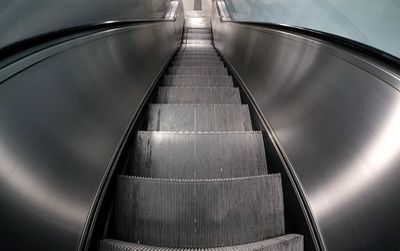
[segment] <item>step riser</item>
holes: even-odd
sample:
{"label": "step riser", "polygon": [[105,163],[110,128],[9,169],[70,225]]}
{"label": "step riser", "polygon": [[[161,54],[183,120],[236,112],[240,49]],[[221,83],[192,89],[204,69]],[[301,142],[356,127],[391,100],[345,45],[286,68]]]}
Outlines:
{"label": "step riser", "polygon": [[186,131],[190,132],[235,131],[252,131],[251,121],[247,105],[164,105],[151,104],[149,108],[149,119],[147,131]]}
{"label": "step riser", "polygon": [[139,132],[136,139],[134,160],[130,167],[129,175],[145,177],[183,179],[202,179],[244,177],[262,175],[267,174],[267,167],[262,136],[261,133],[199,133],[189,133]]}
{"label": "step riser", "polygon": [[199,29],[191,28],[185,28],[184,31],[185,33],[192,34],[211,34],[211,29],[207,28],[205,29],[201,29],[197,28]]}
{"label": "step riser", "polygon": [[157,94],[156,103],[169,104],[241,104],[240,94],[238,88],[176,88],[160,87]]}
{"label": "step riser", "polygon": [[172,74],[179,74],[198,75],[227,75],[228,73],[226,68],[213,68],[207,67],[209,68],[195,67],[170,67],[169,69],[169,73]]}
{"label": "step riser", "polygon": [[172,63],[172,66],[181,66],[198,67],[207,67],[205,66],[214,67],[224,67],[222,61],[205,61],[201,62],[197,61],[187,61],[179,62],[181,61],[177,61]]}
{"label": "step riser", "polygon": [[187,56],[189,55],[179,56],[179,55],[175,57],[175,60],[213,60],[211,61],[217,60],[221,61],[221,58],[218,56],[217,55],[213,56],[208,55],[204,56],[205,55]]}
{"label": "step riser", "polygon": [[185,44],[192,44],[211,45],[213,44],[212,40],[198,40],[184,39],[183,42]]}
{"label": "step riser", "polygon": [[169,247],[211,247],[235,245],[258,241],[278,236],[284,234],[284,225],[281,180],[279,175],[268,175],[246,179],[215,181],[181,181],[154,180],[140,178],[120,177],[118,181],[115,213],[116,217],[115,228],[118,239],[149,245]]}
{"label": "step riser", "polygon": [[232,78],[229,76],[221,76],[223,77],[217,76],[201,76],[197,77],[181,75],[166,75],[163,79],[163,84],[166,86],[172,86],[201,87],[232,87],[234,86]]}
{"label": "step riser", "polygon": [[192,57],[205,56],[218,56],[217,52],[214,50],[206,50],[202,51],[192,50],[185,50],[183,51],[179,51],[177,54],[177,56],[188,56]]}
{"label": "step riser", "polygon": [[212,38],[211,34],[203,34],[199,33],[201,34],[189,33],[187,33],[184,35],[184,39],[197,40],[211,40]]}

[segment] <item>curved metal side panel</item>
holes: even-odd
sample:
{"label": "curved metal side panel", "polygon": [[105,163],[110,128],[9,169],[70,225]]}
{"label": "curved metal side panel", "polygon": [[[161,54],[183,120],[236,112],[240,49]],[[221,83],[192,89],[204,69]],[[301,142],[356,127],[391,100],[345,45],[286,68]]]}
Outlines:
{"label": "curved metal side panel", "polygon": [[[73,40],[34,55],[0,71],[0,75],[9,74],[9,78],[0,84],[0,220],[0,245],[2,250],[72,250],[77,249],[87,219],[103,178],[107,173],[114,154],[130,122],[146,93],[159,73],[178,47],[180,40],[179,27],[182,23],[164,22],[139,25],[128,28],[116,29]],[[24,65],[26,61],[31,61],[30,66]]]}
{"label": "curved metal side panel", "polygon": [[322,41],[270,29],[219,21],[214,10],[213,23],[213,30],[216,47],[227,59],[241,77],[273,131],[274,137],[294,174],[302,191],[325,250],[398,250],[398,241],[400,217],[400,113],[399,72],[386,68],[383,64]]}

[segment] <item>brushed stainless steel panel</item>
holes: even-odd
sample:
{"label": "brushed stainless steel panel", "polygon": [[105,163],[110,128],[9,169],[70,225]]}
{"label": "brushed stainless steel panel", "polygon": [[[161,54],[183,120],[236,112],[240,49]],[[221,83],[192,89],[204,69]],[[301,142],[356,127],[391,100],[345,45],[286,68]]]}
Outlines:
{"label": "brushed stainless steel panel", "polygon": [[[1,83],[0,88],[0,231],[1,248],[5,250],[70,250],[77,249],[89,214],[102,180],[106,173],[123,136],[142,99],[163,66],[179,46],[180,31],[179,24],[171,22],[164,22],[133,26],[130,30],[122,32],[117,28],[107,36],[86,41],[77,45],[74,41],[66,42],[67,46],[27,68],[23,65],[18,74]],[[17,70],[19,61],[12,68]],[[183,25],[182,17],[179,22]]]}
{"label": "brushed stainless steel panel", "polygon": [[4,47],[10,44],[41,34],[75,26],[118,20],[134,20],[163,19],[167,12],[170,1],[166,0],[87,0],[83,1],[75,0],[37,0],[33,1],[27,0],[21,0],[17,1],[11,0],[2,0],[0,3],[0,14],[1,18],[0,27],[0,48]]}
{"label": "brushed stainless steel panel", "polygon": [[326,42],[265,28],[229,23],[220,23],[214,12],[213,21],[213,31],[216,47],[230,62],[243,80],[258,106],[272,128],[274,136],[291,166],[304,194],[323,243],[327,250],[397,250],[400,216],[400,145],[400,96],[399,92],[400,80],[398,70],[389,68],[382,63]]}

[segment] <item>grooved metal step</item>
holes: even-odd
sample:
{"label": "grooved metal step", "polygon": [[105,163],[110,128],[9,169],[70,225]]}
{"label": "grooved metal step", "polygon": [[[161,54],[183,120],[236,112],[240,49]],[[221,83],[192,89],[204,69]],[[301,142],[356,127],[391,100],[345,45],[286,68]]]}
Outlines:
{"label": "grooved metal step", "polygon": [[179,75],[165,75],[163,78],[163,84],[166,86],[187,86],[210,87],[232,87],[234,86],[232,77],[230,76],[201,76]]}
{"label": "grooved metal step", "polygon": [[267,174],[267,166],[262,135],[261,132],[240,132],[192,133],[154,132],[142,131],[137,134],[135,146],[135,151],[128,175],[159,178],[190,179],[199,179],[222,178],[243,177]]}
{"label": "grooved metal step", "polygon": [[219,68],[207,67],[193,67],[180,66],[176,67],[170,67],[169,70],[169,74],[179,74],[198,75],[228,75],[227,69],[223,67]]}
{"label": "grooved metal step", "polygon": [[197,52],[201,53],[206,52],[216,52],[215,48],[182,48],[177,51],[179,52]]}
{"label": "grooved metal step", "polygon": [[185,33],[184,35],[184,39],[201,40],[212,40],[212,38],[211,33]]}
{"label": "grooved metal step", "polygon": [[217,55],[195,55],[197,56],[191,55],[178,55],[173,59],[176,60],[206,60],[217,60],[221,61],[221,58]]}
{"label": "grooved metal step", "polygon": [[202,56],[218,56],[217,52],[213,49],[206,49],[208,50],[200,51],[194,50],[190,50],[178,51],[177,56],[189,56],[193,57]]}
{"label": "grooved metal step", "polygon": [[156,100],[156,103],[168,104],[241,104],[240,94],[238,88],[226,87],[173,87],[159,87]]}
{"label": "grooved metal step", "polygon": [[193,33],[197,34],[201,33],[206,34],[211,34],[211,29],[209,28],[189,28],[185,27],[184,30],[185,33]]}
{"label": "grooved metal step", "polygon": [[172,62],[172,66],[180,66],[199,67],[224,67],[224,65],[222,61],[220,60],[215,60],[213,61],[209,60],[205,61],[193,60],[175,60]]}
{"label": "grooved metal step", "polygon": [[192,39],[184,39],[183,42],[185,44],[198,44],[211,45],[213,44],[212,40],[208,40]]}
{"label": "grooved metal step", "polygon": [[[265,251],[303,251],[303,237],[300,235],[290,234],[262,241],[233,246],[210,248],[198,249],[198,251]],[[183,248],[162,248],[154,246],[148,246],[140,244],[109,239],[106,239],[99,242],[99,251],[195,251]]]}
{"label": "grooved metal step", "polygon": [[252,131],[252,126],[248,106],[246,105],[190,105],[156,104],[152,104],[149,106],[148,117],[148,125],[147,130],[152,131],[187,131],[191,132],[210,131]]}
{"label": "grooved metal step", "polygon": [[278,174],[241,178],[209,180],[180,180],[158,179],[124,176],[119,176],[117,180],[115,218],[116,239],[149,245],[168,247],[192,247],[201,248],[237,245],[246,243],[259,241],[279,236],[284,234],[284,222],[281,178]]}
{"label": "grooved metal step", "polygon": [[194,44],[183,44],[182,43],[181,48],[214,48],[214,45],[210,45]]}
{"label": "grooved metal step", "polygon": [[207,58],[194,57],[188,57],[186,58],[179,58],[181,59],[174,58],[173,63],[182,63],[201,62],[208,63],[212,62],[219,63],[223,63],[223,61],[218,57],[212,57],[211,59]]}

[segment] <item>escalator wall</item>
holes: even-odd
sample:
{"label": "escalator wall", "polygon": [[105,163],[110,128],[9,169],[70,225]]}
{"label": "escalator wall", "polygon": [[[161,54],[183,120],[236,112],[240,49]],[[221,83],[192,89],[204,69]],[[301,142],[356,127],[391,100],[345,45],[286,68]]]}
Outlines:
{"label": "escalator wall", "polygon": [[159,74],[179,46],[183,27],[183,9],[175,21],[166,21],[139,23],[128,27],[115,28],[94,33],[60,43],[25,57],[0,70],[0,220],[1,224],[0,235],[2,250],[77,250],[82,244],[82,237],[87,231],[103,187],[109,177],[126,133],[144,98]]}
{"label": "escalator wall", "polygon": [[5,47],[19,41],[27,39],[45,33],[77,26],[103,22],[111,20],[151,20],[155,20],[163,18],[168,9],[170,0],[87,0],[83,1],[79,0],[21,0],[17,1],[13,0],[2,0],[0,3],[0,35],[0,50]]}
{"label": "escalator wall", "polygon": [[214,7],[212,20],[214,40],[217,49],[226,59],[238,75],[251,95],[270,130],[271,135],[292,175],[300,192],[300,197],[310,218],[311,228],[315,229],[321,250],[397,250],[397,246],[400,200],[400,109],[400,81],[399,68],[350,48],[293,32],[248,24],[221,21]]}

